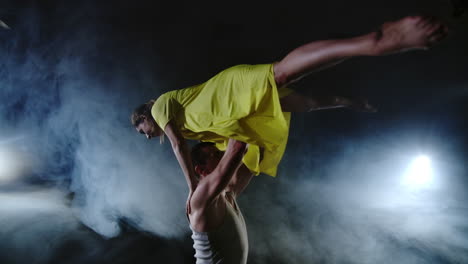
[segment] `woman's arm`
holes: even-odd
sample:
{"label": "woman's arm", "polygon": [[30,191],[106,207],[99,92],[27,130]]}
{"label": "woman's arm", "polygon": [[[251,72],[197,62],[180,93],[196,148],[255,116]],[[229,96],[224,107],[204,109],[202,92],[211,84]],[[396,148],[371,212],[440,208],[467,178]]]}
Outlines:
{"label": "woman's arm", "polygon": [[183,172],[187,182],[190,192],[194,191],[197,185],[197,180],[195,176],[195,172],[193,167],[191,158],[188,146],[185,139],[180,132],[172,119],[166,126],[164,130],[170,141],[174,152]]}

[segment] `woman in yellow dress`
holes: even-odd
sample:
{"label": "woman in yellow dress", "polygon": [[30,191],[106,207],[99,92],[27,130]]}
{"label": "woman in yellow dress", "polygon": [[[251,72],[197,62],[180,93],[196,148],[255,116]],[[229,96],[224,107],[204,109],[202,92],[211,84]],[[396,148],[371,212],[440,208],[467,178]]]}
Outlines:
{"label": "woman in yellow dress", "polygon": [[238,65],[222,71],[204,83],[183,89],[168,92],[136,109],[132,115],[132,123],[138,132],[145,134],[147,138],[167,136],[188,183],[191,194],[196,186],[196,177],[185,139],[215,142],[220,149],[224,149],[230,138],[250,144],[243,160],[244,164],[255,174],[263,173],[274,176],[286,146],[289,128],[290,112],[299,112],[338,107],[348,107],[366,111],[375,110],[366,102],[355,102],[342,97],[334,97],[329,100],[322,100],[300,96],[285,87],[313,71],[332,65],[354,56],[377,56],[414,49],[426,49],[446,36],[447,27],[433,17],[412,16],[384,24],[378,31],[347,39],[314,41],[295,49],[280,61],[272,64],[254,65]]}

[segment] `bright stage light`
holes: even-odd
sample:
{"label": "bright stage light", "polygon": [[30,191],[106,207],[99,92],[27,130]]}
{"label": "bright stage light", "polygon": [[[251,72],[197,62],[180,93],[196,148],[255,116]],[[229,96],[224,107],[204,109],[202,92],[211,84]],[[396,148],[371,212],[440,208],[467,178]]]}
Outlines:
{"label": "bright stage light", "polygon": [[423,155],[418,157],[412,162],[407,171],[403,179],[403,184],[410,187],[415,188],[424,187],[429,186],[432,182],[432,172],[431,163],[429,157]]}
{"label": "bright stage light", "polygon": [[23,175],[27,167],[25,166],[26,160],[18,153],[13,151],[0,149],[0,183],[8,182],[12,181]]}

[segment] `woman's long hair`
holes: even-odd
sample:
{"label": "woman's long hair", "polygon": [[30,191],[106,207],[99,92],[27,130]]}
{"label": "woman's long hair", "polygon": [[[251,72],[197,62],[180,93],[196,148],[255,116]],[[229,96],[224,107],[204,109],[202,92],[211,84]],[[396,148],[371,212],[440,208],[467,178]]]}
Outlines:
{"label": "woman's long hair", "polygon": [[143,116],[147,118],[149,118],[153,119],[151,112],[152,107],[154,104],[155,100],[151,100],[139,106],[134,110],[131,116],[131,121],[133,126],[136,127],[143,121]]}

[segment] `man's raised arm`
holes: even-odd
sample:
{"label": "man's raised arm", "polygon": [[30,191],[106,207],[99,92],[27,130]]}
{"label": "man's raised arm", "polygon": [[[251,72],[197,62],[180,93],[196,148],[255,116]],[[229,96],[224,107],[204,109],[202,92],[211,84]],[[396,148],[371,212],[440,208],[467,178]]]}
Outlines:
{"label": "man's raised arm", "polygon": [[228,143],[228,146],[224,154],[216,168],[208,175],[201,179],[192,197],[191,205],[200,208],[211,203],[215,197],[225,189],[236,171],[242,163],[242,159],[247,148],[247,144],[236,140],[230,139]]}

